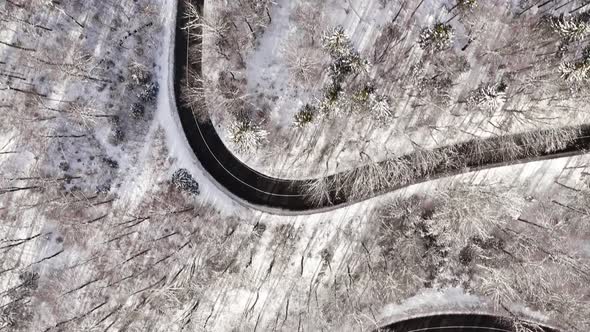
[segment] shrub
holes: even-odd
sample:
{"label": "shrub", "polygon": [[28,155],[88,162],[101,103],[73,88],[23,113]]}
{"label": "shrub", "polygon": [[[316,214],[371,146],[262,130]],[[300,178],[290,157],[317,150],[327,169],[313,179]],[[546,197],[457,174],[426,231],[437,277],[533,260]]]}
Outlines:
{"label": "shrub", "polygon": [[114,145],[118,145],[122,143],[125,139],[126,138],[126,134],[122,126],[121,125],[117,125],[112,128],[112,130],[111,143]]}
{"label": "shrub", "polygon": [[108,181],[107,183],[101,184],[96,187],[96,193],[99,194],[108,194],[111,189],[111,185]]}
{"label": "shrub", "polygon": [[200,193],[198,184],[187,170],[182,167],[173,173],[171,182],[176,188],[189,193],[193,195],[197,195]]}
{"label": "shrub", "polygon": [[352,99],[355,103],[364,105],[368,102],[369,98],[369,96],[375,92],[375,87],[371,84],[367,84],[361,89],[352,95]]}
{"label": "shrub", "polygon": [[119,165],[117,161],[112,159],[108,157],[103,157],[103,162],[109,167],[115,169],[119,167]]}

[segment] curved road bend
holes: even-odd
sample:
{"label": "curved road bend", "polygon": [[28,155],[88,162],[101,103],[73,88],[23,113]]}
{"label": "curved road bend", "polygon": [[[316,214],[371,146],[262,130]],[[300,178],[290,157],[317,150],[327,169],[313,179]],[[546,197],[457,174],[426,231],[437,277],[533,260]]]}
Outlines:
{"label": "curved road bend", "polygon": [[[514,328],[511,323],[511,320],[507,317],[482,314],[443,314],[438,315],[418,317],[396,322],[378,329],[379,332],[513,332]],[[540,326],[536,329],[532,326],[528,326],[532,331],[539,332],[559,332],[556,329],[545,326]]]}
{"label": "curved road bend", "polygon": [[[177,109],[182,126],[190,146],[203,167],[216,182],[232,194],[256,207],[264,207],[301,212],[313,210],[326,210],[347,203],[347,199],[334,192],[330,193],[332,204],[326,204],[318,207],[310,203],[304,194],[302,189],[307,181],[301,180],[288,180],[270,177],[252,169],[243,163],[226,147],[209,118],[197,119],[193,114],[192,110],[183,103],[180,98],[182,79],[186,74],[184,64],[188,64],[187,45],[188,41],[184,30],[181,29],[185,21],[184,12],[181,0],[177,12],[176,35],[174,50],[174,76],[174,92]],[[433,175],[422,178],[412,182],[417,183],[471,171],[545,159],[552,159],[574,155],[583,154],[585,149],[590,149],[590,126],[583,126],[580,138],[562,150],[538,157],[508,161],[502,160],[498,154],[491,151],[483,158],[487,161],[469,164],[462,168],[451,169],[441,164],[440,170]],[[458,151],[469,150],[471,142],[456,145]],[[201,69],[201,61],[196,61],[191,64],[198,73]],[[387,189],[390,191],[401,188],[407,185],[402,185]],[[371,197],[376,196],[383,193],[375,192]],[[203,0],[199,0],[199,4],[203,6]]]}

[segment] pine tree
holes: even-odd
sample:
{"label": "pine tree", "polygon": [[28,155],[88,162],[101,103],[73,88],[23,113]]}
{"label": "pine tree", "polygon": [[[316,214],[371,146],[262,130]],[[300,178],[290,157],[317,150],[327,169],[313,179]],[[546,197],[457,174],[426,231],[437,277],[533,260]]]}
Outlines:
{"label": "pine tree", "polygon": [[368,113],[373,119],[382,124],[384,124],[393,117],[388,99],[383,95],[377,94],[373,84],[366,84],[363,88],[353,94],[351,98],[353,110],[359,113]]}
{"label": "pine tree", "polygon": [[325,92],[324,97],[320,102],[317,108],[320,116],[333,116],[345,113],[351,109],[350,98],[344,98],[347,100],[340,100],[342,89],[342,84],[347,76],[353,73],[356,74],[369,71],[370,67],[368,60],[362,57],[359,52],[353,49],[352,44],[344,32],[343,28],[339,26],[327,31],[322,38],[322,45],[329,53],[333,60],[330,66],[330,72],[331,82]]}
{"label": "pine tree", "polygon": [[348,58],[338,58],[333,61],[330,65],[329,70],[330,68],[330,76],[334,82],[340,82],[348,75],[352,72],[351,65]]}
{"label": "pine tree", "polygon": [[477,0],[458,0],[457,3],[457,7],[462,10],[467,10],[475,8],[478,5]]}
{"label": "pine tree", "polygon": [[366,104],[369,100],[369,96],[375,92],[375,87],[371,83],[367,84],[361,89],[352,95],[352,99],[355,103],[360,104]]}
{"label": "pine tree", "polygon": [[321,100],[318,106],[319,115],[323,117],[327,117],[327,118],[341,115],[345,113],[346,107],[343,102],[338,99],[332,99],[326,98]]}
{"label": "pine tree", "polygon": [[310,123],[313,122],[314,118],[315,118],[316,108],[308,104],[307,104],[297,112],[294,117],[294,124],[295,126],[300,128],[304,127]]}
{"label": "pine tree", "polygon": [[321,117],[327,117],[336,116],[342,114],[344,110],[344,106],[342,101],[340,99],[340,95],[342,91],[342,88],[340,84],[336,82],[332,82],[327,87],[324,92],[324,98],[320,102],[318,106],[318,112]]}
{"label": "pine tree", "polygon": [[577,18],[566,18],[563,16],[558,17],[552,17],[549,19],[549,23],[552,30],[560,35],[564,39],[569,42],[572,41],[577,41],[583,39],[590,34],[590,23],[585,22]]}
{"label": "pine tree", "polygon": [[143,89],[138,93],[138,97],[141,101],[145,102],[149,102],[154,101],[157,97],[158,92],[159,90],[159,86],[157,82],[153,82],[155,83],[150,83],[145,85]]}
{"label": "pine tree", "polygon": [[359,52],[354,52],[350,59],[350,64],[352,72],[356,74],[357,73],[365,72],[366,74],[370,69],[370,64],[368,60],[364,58],[361,57],[358,53]]}
{"label": "pine tree", "polygon": [[337,58],[348,57],[351,50],[352,46],[349,39],[346,35],[342,26],[337,26],[324,33],[321,40],[323,48],[326,49],[333,58]]}
{"label": "pine tree", "polygon": [[578,82],[590,79],[590,47],[587,47],[584,51],[583,57],[579,60],[575,62],[564,62],[560,64],[559,68],[558,68],[561,74],[561,77],[567,81],[571,81]]}
{"label": "pine tree", "polygon": [[422,49],[433,52],[443,50],[451,46],[453,42],[454,38],[454,30],[451,25],[442,23],[437,23],[432,27],[428,27],[423,29],[419,37],[418,43]]}
{"label": "pine tree", "polygon": [[238,152],[243,153],[253,151],[263,143],[268,135],[268,132],[257,125],[252,123],[250,120],[240,119],[236,119],[229,125],[229,138],[235,146]]}
{"label": "pine tree", "polygon": [[333,61],[330,67],[330,74],[333,80],[339,82],[343,80],[348,75],[352,73],[368,72],[370,68],[368,60],[361,57],[359,53],[352,47],[352,44],[341,26],[338,26],[325,33],[322,39],[322,45],[328,52],[333,59]]}
{"label": "pine tree", "polygon": [[481,87],[472,94],[468,100],[468,103],[487,110],[494,110],[505,103],[507,98],[505,93],[506,85],[502,83],[497,84],[489,85]]}
{"label": "pine tree", "polygon": [[587,80],[590,76],[590,61],[582,61],[580,62],[564,62],[560,64],[559,69],[562,78],[568,81],[581,82],[579,81]]}

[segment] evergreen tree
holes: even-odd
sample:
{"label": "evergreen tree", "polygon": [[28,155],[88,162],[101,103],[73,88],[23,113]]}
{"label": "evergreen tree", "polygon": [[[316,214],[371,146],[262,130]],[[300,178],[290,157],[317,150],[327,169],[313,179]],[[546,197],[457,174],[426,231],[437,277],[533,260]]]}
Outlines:
{"label": "evergreen tree", "polygon": [[440,51],[450,47],[452,45],[454,38],[454,30],[451,25],[442,23],[437,23],[432,27],[428,27],[423,29],[419,37],[418,43],[422,49],[433,52]]}
{"label": "evergreen tree", "polygon": [[131,112],[131,116],[136,119],[141,118],[144,116],[145,112],[145,106],[141,103],[137,102],[133,104],[132,103]]}
{"label": "evergreen tree", "polygon": [[383,95],[377,94],[373,84],[367,84],[361,89],[352,95],[353,110],[360,113],[368,113],[373,119],[382,124],[384,124],[393,117],[393,113],[391,111],[388,99]]}
{"label": "evergreen tree", "polygon": [[320,116],[325,117],[336,116],[340,114],[344,113],[345,105],[340,99],[340,95],[342,91],[342,88],[340,84],[336,82],[332,82],[326,89],[324,93],[324,98],[320,102],[318,106],[319,114]]}
{"label": "evergreen tree", "polygon": [[579,81],[587,80],[590,76],[590,61],[581,61],[579,62],[564,62],[560,64],[559,69],[562,78],[568,81],[581,82]]}
{"label": "evergreen tree", "polygon": [[362,58],[358,52],[352,47],[352,44],[344,32],[344,30],[340,25],[328,31],[322,38],[322,45],[328,52],[333,59],[333,61],[330,67],[330,75],[334,81],[339,82],[343,80],[348,75],[352,73],[358,73],[369,70],[369,63],[367,59]]}
{"label": "evergreen tree", "polygon": [[368,60],[361,57],[358,51],[354,50],[350,41],[344,32],[343,28],[339,26],[326,32],[322,38],[322,45],[332,58],[332,63],[330,66],[330,72],[331,82],[318,106],[319,116],[331,116],[341,114],[350,109],[350,97],[345,100],[340,100],[342,89],[342,84],[347,76],[351,74],[356,74],[369,71],[370,67]]}
{"label": "evergreen tree", "polygon": [[507,98],[505,93],[506,85],[502,83],[498,83],[500,84],[487,85],[479,88],[469,97],[468,102],[470,104],[486,110],[494,110],[505,103]]}
{"label": "evergreen tree", "polygon": [[354,52],[354,53],[351,57],[350,61],[351,71],[356,74],[357,73],[365,72],[366,74],[370,69],[370,64],[368,60],[364,58],[361,57],[358,53],[359,52]]}
{"label": "evergreen tree", "polygon": [[157,97],[158,92],[159,90],[159,86],[157,82],[153,82],[155,83],[150,83],[145,85],[143,89],[138,93],[138,97],[141,101],[145,102],[149,102],[154,101]]}
{"label": "evergreen tree", "polygon": [[584,50],[584,53],[581,59],[575,62],[564,62],[560,64],[559,69],[562,78],[567,81],[571,81],[578,82],[590,79],[590,46]]}
{"label": "evergreen tree", "polygon": [[334,58],[340,58],[348,56],[352,48],[350,41],[346,35],[342,26],[337,26],[324,33],[321,40],[323,48],[327,50],[330,55]]}
{"label": "evergreen tree", "polygon": [[346,108],[343,102],[338,99],[330,99],[326,98],[319,102],[318,108],[320,116],[324,117],[328,117],[337,116],[343,114]]}
{"label": "evergreen tree", "polygon": [[369,83],[365,85],[362,89],[353,94],[352,99],[353,102],[358,105],[366,105],[369,100],[370,95],[374,93],[375,89],[373,85]]}
{"label": "evergreen tree", "polygon": [[552,30],[560,35],[566,42],[577,41],[583,39],[590,34],[590,23],[581,20],[577,18],[567,18],[562,15],[558,17],[552,17],[549,19],[549,23]]}
{"label": "evergreen tree", "polygon": [[308,104],[307,104],[297,112],[294,117],[294,124],[295,126],[300,128],[304,127],[310,123],[314,121],[316,111],[315,107],[312,106]]}
{"label": "evergreen tree", "polygon": [[268,132],[257,125],[252,123],[250,120],[240,119],[236,119],[229,125],[229,138],[236,147],[237,151],[243,153],[253,151],[263,143],[266,139]]}
{"label": "evergreen tree", "polygon": [[477,0],[458,0],[457,3],[457,7],[462,10],[468,10],[476,7],[478,3],[477,4]]}

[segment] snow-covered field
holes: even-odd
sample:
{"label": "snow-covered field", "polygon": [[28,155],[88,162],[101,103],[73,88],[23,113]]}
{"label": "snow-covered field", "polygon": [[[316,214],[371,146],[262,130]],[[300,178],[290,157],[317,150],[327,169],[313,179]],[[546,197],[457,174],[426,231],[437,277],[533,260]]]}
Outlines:
{"label": "snow-covered field", "polygon": [[[474,10],[460,11],[453,1],[402,1],[361,0],[339,1],[280,0],[272,3],[270,13],[272,20],[261,23],[261,32],[252,40],[242,43],[243,61],[237,65],[221,56],[214,42],[216,34],[209,31],[210,42],[205,44],[204,74],[212,85],[216,85],[221,72],[229,73],[246,86],[239,96],[255,114],[256,119],[269,133],[268,140],[254,151],[235,153],[250,166],[267,174],[285,178],[310,178],[339,172],[397,155],[412,152],[418,147],[429,148],[477,138],[585,123],[589,121],[586,85],[578,86],[567,83],[560,77],[558,66],[560,62],[577,58],[587,43],[587,38],[572,43],[561,60],[555,55],[561,44],[559,34],[539,28],[542,15],[580,14],[587,10],[581,1],[553,2],[540,8],[528,1],[481,1]],[[355,75],[349,83],[353,85],[366,80],[372,81],[378,92],[388,97],[393,117],[383,126],[364,114],[355,114],[326,119],[318,119],[303,129],[293,126],[294,115],[306,104],[317,104],[328,82],[329,57],[321,48],[321,35],[333,26],[343,26],[353,45],[372,65],[367,75]],[[455,31],[454,43],[450,49],[429,56],[417,43],[422,29],[437,22],[448,22]],[[502,82],[507,83],[506,100],[489,109],[482,109],[465,102],[477,89]],[[228,146],[233,147],[228,130],[232,110],[225,109],[213,114],[218,129]],[[211,0],[205,7],[211,23],[223,8]],[[303,62],[309,67],[303,79],[294,68],[301,68]],[[227,15],[240,15],[230,11]],[[245,24],[238,29],[248,29]]]}
{"label": "snow-covered field", "polygon": [[[579,234],[563,242],[577,265],[589,264],[587,216],[570,209],[588,210],[586,206],[573,205],[582,195],[590,158],[583,156],[504,167],[419,184],[334,211],[303,216],[278,216],[241,206],[209,180],[190,151],[175,114],[171,93],[169,64],[175,1],[136,2],[131,0],[118,2],[86,1],[82,7],[38,7],[34,12],[4,4],[13,21],[0,35],[0,40],[39,50],[32,54],[7,46],[0,46],[1,67],[12,75],[26,77],[27,81],[2,77],[0,137],[0,331],[181,331],[322,330],[348,331],[371,330],[381,322],[434,311],[455,310],[502,311],[490,296],[457,286],[438,288],[411,287],[397,279],[404,266],[384,266],[378,239],[379,208],[395,198],[436,192],[464,183],[500,188],[500,184],[520,190],[522,197],[528,196],[527,207],[534,210],[541,201],[550,205],[561,218],[556,233],[579,221]],[[147,65],[159,86],[157,99],[145,102],[145,116],[137,119],[128,116],[140,88],[119,81],[118,74],[128,81],[131,61]],[[100,59],[113,60],[109,70],[95,64],[74,70],[67,66],[34,62],[31,58],[48,51],[53,61],[73,62],[70,48],[80,47]],[[512,312],[558,324],[557,314],[533,302],[504,303]],[[178,168],[186,168],[199,183],[201,193],[197,197],[178,190],[169,181]],[[589,307],[587,298],[573,298],[570,305],[582,305],[568,314],[572,315]],[[77,98],[84,106],[91,102],[93,106],[71,111],[70,103],[54,101]],[[97,81],[71,73],[113,80],[100,94]],[[41,37],[26,34],[28,24],[14,18],[52,29],[35,28]],[[124,36],[150,22],[154,24],[133,38]],[[125,128],[125,137],[112,141],[118,124]],[[4,89],[9,83],[12,89],[37,91],[45,97]],[[577,316],[570,316],[570,324],[586,328],[590,322],[576,321]],[[369,1],[370,7],[355,6],[359,14],[378,4]],[[118,122],[95,115],[119,115]],[[523,228],[523,223],[513,220],[509,225]],[[261,68],[267,66],[269,59],[259,59]],[[83,24],[83,29],[64,12]],[[574,290],[580,295],[587,290],[580,288]]]}

